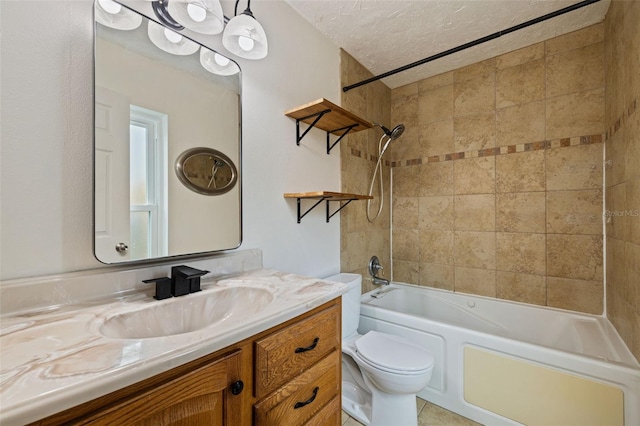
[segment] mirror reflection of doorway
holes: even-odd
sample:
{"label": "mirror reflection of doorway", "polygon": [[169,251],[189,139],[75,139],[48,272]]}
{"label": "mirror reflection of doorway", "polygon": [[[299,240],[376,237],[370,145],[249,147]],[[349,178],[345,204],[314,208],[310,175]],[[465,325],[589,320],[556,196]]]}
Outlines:
{"label": "mirror reflection of doorway", "polygon": [[167,130],[168,115],[136,106],[131,104],[130,111],[130,224],[130,259],[141,259],[168,255],[168,230],[167,211],[168,207],[167,154],[168,145]]}

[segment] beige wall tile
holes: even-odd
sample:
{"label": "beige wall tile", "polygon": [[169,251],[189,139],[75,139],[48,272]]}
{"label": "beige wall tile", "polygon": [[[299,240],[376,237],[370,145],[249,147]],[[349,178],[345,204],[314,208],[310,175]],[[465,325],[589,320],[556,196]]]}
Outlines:
{"label": "beige wall tile", "polygon": [[602,144],[593,144],[589,145],[584,145],[552,149],[546,150],[546,180],[547,190],[596,189],[601,188],[602,184]]}
{"label": "beige wall tile", "polygon": [[544,276],[501,271],[497,271],[496,276],[496,282],[497,298],[532,304],[546,306],[546,279]]}
{"label": "beige wall tile", "polygon": [[473,158],[453,161],[454,175],[454,186],[456,194],[495,193],[495,157],[481,157],[477,158]]}
{"label": "beige wall tile", "polygon": [[482,113],[488,113],[494,111],[495,107],[495,73],[484,76],[475,77],[469,80],[458,82],[454,85],[454,117],[466,115],[476,115]]}
{"label": "beige wall tile", "polygon": [[638,245],[640,245],[640,177],[635,177],[626,182],[626,209],[628,216],[623,217],[627,219],[628,241]]}
{"label": "beige wall tile", "polygon": [[466,195],[456,196],[454,201],[455,217],[455,230],[485,231],[495,231],[495,217],[496,213],[495,204],[495,194],[478,194],[476,195]]}
{"label": "beige wall tile", "polygon": [[613,290],[623,295],[625,284],[627,277],[625,267],[626,255],[625,253],[626,245],[625,241],[614,238],[607,237],[607,250],[606,248],[607,264],[606,273],[607,285],[610,286]]}
{"label": "beige wall tile", "polygon": [[583,234],[602,235],[602,190],[595,190],[559,191],[547,191],[547,232],[559,234]]}
{"label": "beige wall tile", "polygon": [[422,80],[418,82],[420,92],[432,90],[443,86],[452,85],[454,82],[453,75],[453,71],[441,74]]}
{"label": "beige wall tile", "polygon": [[604,88],[593,90],[569,94],[547,99],[546,106],[546,137],[548,140],[578,136],[584,136],[604,133]]}
{"label": "beige wall tile", "polygon": [[495,146],[496,132],[496,118],[495,113],[491,112],[485,114],[456,117],[454,121],[454,152],[461,152],[474,150],[478,150]]}
{"label": "beige wall tile", "polygon": [[496,58],[496,66],[498,70],[512,67],[540,59],[544,58],[545,53],[544,42],[535,44],[501,55]]}
{"label": "beige wall tile", "polygon": [[636,111],[627,121],[624,134],[625,138],[625,146],[624,165],[625,177],[628,179],[640,177],[640,93],[637,98],[638,108]]}
{"label": "beige wall tile", "polygon": [[421,123],[427,123],[449,119],[453,118],[453,85],[439,87],[428,91],[420,91],[418,107],[418,111]]}
{"label": "beige wall tile", "polygon": [[[453,231],[427,230],[421,230],[419,233],[419,245],[415,244],[413,248],[417,252],[419,248],[419,261],[429,263],[452,264],[454,260],[454,235]],[[396,242],[394,238],[394,253]]]}
{"label": "beige wall tile", "polygon": [[604,87],[604,43],[600,42],[550,56],[546,57],[546,97],[552,97],[577,92]]}
{"label": "beige wall tile", "polygon": [[448,120],[428,123],[421,126],[420,133],[419,154],[414,158],[422,158],[430,156],[452,153],[454,149],[454,141],[453,119]]}
{"label": "beige wall tile", "polygon": [[600,23],[561,36],[550,39],[545,42],[546,55],[552,55],[557,53],[574,49],[584,46],[603,41],[604,39],[604,25]]}
{"label": "beige wall tile", "polygon": [[578,279],[602,281],[603,277],[603,265],[602,236],[578,235],[547,234],[547,273],[549,276]]}
{"label": "beige wall tile", "polygon": [[496,236],[496,269],[503,271],[517,272],[541,275],[546,274],[545,243],[546,238],[545,234],[513,233],[505,233],[499,232]]}
{"label": "beige wall tile", "polygon": [[496,75],[496,107],[501,108],[545,99],[545,63],[543,59],[539,59],[509,68],[499,70]]}
{"label": "beige wall tile", "polygon": [[545,232],[546,205],[545,192],[523,192],[521,193],[500,193],[496,195],[496,230],[503,232],[520,232],[541,233]]}
{"label": "beige wall tile", "polygon": [[486,76],[494,73],[496,68],[496,58],[491,58],[486,60],[479,62],[457,69],[453,71],[454,75],[454,82],[456,83],[471,80],[480,77]]}
{"label": "beige wall tile", "polygon": [[455,271],[455,292],[479,295],[490,297],[496,297],[496,270],[490,270],[469,268],[456,266]]}
{"label": "beige wall tile", "polygon": [[450,265],[436,264],[434,263],[420,262],[419,276],[419,284],[425,286],[454,291],[454,266]]}
{"label": "beige wall tile", "polygon": [[594,314],[602,314],[603,310],[603,301],[602,297],[603,287],[602,281],[581,280],[552,277],[547,277],[547,302],[548,306],[559,308],[572,310]]}
{"label": "beige wall tile", "polygon": [[496,192],[520,192],[545,191],[545,152],[541,150],[513,154],[501,155],[496,157]]}
{"label": "beige wall tile", "polygon": [[393,229],[414,229],[418,228],[418,197],[395,197],[393,201]]}
{"label": "beige wall tile", "polygon": [[454,209],[453,196],[429,196],[429,197],[419,197],[419,209],[418,228],[424,230],[452,230],[454,226]]}
{"label": "beige wall tile", "polygon": [[636,313],[640,314],[640,306],[638,302],[640,299],[640,275],[640,245],[636,245],[628,242],[625,245],[625,250],[624,271],[626,276],[624,282],[623,294],[625,299]]}
{"label": "beige wall tile", "polygon": [[419,262],[406,261],[397,259],[394,258],[393,265],[393,281],[398,282],[414,284],[418,282],[420,276],[419,273]]}
{"label": "beige wall tile", "polygon": [[545,106],[544,101],[538,101],[497,110],[496,117],[496,146],[502,146],[541,141],[545,141]]}
{"label": "beige wall tile", "polygon": [[492,232],[460,231],[456,231],[454,237],[455,262],[456,266],[460,266],[485,269],[496,269],[496,233]]}
{"label": "beige wall tile", "polygon": [[403,197],[412,197],[419,193],[418,191],[421,187],[419,179],[421,178],[419,172],[420,167],[414,166],[410,166],[406,167],[395,167],[392,169],[393,177],[393,188],[394,196]]}
{"label": "beige wall tile", "polygon": [[419,235],[417,230],[413,229],[395,229],[392,231],[393,241],[393,253],[394,259],[418,262],[420,257],[419,242]]}
{"label": "beige wall tile", "polygon": [[414,98],[418,95],[418,91],[419,87],[418,83],[411,83],[391,90],[391,99],[392,103],[396,103],[398,101],[403,101],[407,98]]}
{"label": "beige wall tile", "polygon": [[[454,191],[453,169],[454,169],[453,161],[445,161],[447,162],[426,163],[416,167],[406,167],[416,169],[417,174],[415,181],[420,186],[416,190],[420,196],[445,195],[452,195]],[[394,170],[394,186],[396,181],[396,175]]]}
{"label": "beige wall tile", "polygon": [[624,182],[617,185],[607,188],[607,201],[605,213],[606,219],[606,227],[607,234],[615,238],[625,239],[629,237],[629,228],[631,224],[631,218],[625,214],[627,214],[627,185],[630,182]]}

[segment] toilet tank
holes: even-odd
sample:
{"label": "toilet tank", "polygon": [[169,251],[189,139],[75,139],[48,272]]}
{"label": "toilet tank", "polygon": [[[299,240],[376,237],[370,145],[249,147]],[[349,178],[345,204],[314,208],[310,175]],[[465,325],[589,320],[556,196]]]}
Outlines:
{"label": "toilet tank", "polygon": [[343,339],[357,332],[358,324],[359,326],[360,305],[362,286],[362,276],[358,274],[342,273],[326,278],[326,280],[340,282],[346,284],[348,287],[348,291],[342,295],[342,339]]}

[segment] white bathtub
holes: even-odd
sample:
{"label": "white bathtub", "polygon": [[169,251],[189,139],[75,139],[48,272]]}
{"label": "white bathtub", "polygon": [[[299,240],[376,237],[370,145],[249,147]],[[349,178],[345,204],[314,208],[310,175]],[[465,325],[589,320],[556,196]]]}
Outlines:
{"label": "white bathtub", "polygon": [[434,355],[436,364],[431,382],[418,396],[464,416],[488,425],[539,424],[566,424],[575,423],[640,425],[640,366],[606,318],[567,311],[456,293],[404,284],[392,284],[365,294],[362,299],[359,333],[373,330],[405,336],[422,345]]}

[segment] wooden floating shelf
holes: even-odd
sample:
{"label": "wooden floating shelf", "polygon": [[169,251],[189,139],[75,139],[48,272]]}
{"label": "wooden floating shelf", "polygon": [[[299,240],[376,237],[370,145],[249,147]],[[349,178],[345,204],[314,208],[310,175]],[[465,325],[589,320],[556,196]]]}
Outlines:
{"label": "wooden floating shelf", "polygon": [[[327,132],[327,153],[329,154],[331,150],[347,133],[365,130],[373,127],[374,124],[362,118],[323,98],[317,100],[290,110],[286,111],[285,115],[296,120],[296,144],[299,145],[301,140],[311,128],[316,127]],[[301,135],[300,131],[300,122],[310,125]],[[339,135],[338,139],[332,144],[330,143],[329,134]]]}
{"label": "wooden floating shelf", "polygon": [[[284,193],[284,198],[295,198],[297,201],[297,223],[301,223],[301,219],[323,201],[326,201],[326,218],[327,224],[330,220],[330,219],[352,201],[359,200],[373,199],[374,196],[345,193],[325,191],[318,191],[316,192],[290,193]],[[316,200],[318,201],[302,214],[301,208],[301,200]],[[329,206],[331,201],[338,202],[347,201],[331,214]]]}

